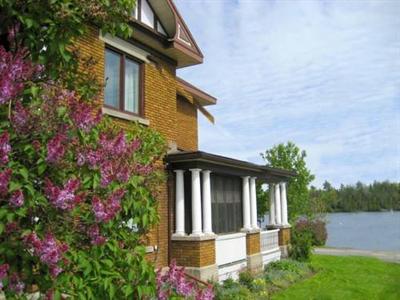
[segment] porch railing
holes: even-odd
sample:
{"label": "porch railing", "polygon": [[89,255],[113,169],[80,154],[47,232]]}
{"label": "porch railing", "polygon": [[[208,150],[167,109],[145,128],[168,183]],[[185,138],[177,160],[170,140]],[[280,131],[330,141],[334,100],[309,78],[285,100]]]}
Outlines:
{"label": "porch railing", "polygon": [[279,248],[279,240],[278,235],[279,229],[272,229],[274,230],[270,230],[262,231],[260,235],[260,243],[261,251],[262,253],[270,251]]}

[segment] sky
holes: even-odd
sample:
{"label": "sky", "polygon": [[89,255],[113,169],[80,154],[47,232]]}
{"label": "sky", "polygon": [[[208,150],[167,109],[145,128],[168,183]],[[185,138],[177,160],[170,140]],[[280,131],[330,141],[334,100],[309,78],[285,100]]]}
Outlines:
{"label": "sky", "polygon": [[335,186],[360,182],[370,183],[376,180],[400,181],[400,1],[281,1],[175,0],[177,6],[205,57],[203,64],[179,70],[177,74],[217,98],[217,105],[207,107],[216,119],[215,126],[200,115],[199,122],[199,149],[205,151],[262,164],[260,153],[277,144],[292,141],[307,152],[307,164],[316,178],[312,184],[319,187],[326,179]]}

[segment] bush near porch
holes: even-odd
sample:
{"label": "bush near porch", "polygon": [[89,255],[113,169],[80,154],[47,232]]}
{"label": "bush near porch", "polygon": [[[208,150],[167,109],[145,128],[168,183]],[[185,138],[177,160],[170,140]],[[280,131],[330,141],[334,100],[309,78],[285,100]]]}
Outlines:
{"label": "bush near porch", "polygon": [[247,271],[240,273],[238,282],[231,279],[226,280],[221,284],[214,284],[215,300],[228,300],[232,299],[236,300],[243,299],[270,299],[273,294],[282,289],[286,288],[294,283],[312,275],[315,271],[308,263],[291,260],[283,260],[271,263],[267,265],[263,273],[255,277],[251,273]]}

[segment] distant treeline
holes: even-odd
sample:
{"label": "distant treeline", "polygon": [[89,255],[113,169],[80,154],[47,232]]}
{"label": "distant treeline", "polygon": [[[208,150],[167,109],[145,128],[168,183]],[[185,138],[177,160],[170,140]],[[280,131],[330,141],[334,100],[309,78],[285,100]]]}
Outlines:
{"label": "distant treeline", "polygon": [[400,210],[400,183],[394,183],[386,181],[382,182],[376,182],[367,185],[360,182],[354,185],[342,185],[337,189],[333,187],[329,182],[325,181],[321,190],[311,186],[310,195],[312,202],[324,206],[328,212],[341,212],[364,211]]}

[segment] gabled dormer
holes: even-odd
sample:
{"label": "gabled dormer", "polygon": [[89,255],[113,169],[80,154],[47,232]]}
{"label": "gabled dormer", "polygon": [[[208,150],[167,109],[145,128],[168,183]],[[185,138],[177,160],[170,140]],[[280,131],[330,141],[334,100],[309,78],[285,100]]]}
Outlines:
{"label": "gabled dormer", "polygon": [[133,14],[132,24],[134,28],[134,38],[144,44],[155,50],[176,62],[177,68],[198,64],[203,62],[203,55],[187,26],[175,6],[172,0],[137,0],[137,4]]}

